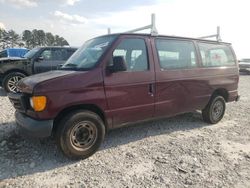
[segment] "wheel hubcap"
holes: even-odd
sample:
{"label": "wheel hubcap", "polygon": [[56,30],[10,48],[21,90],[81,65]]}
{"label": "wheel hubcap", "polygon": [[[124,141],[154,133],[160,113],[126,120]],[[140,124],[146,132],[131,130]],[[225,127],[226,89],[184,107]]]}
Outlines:
{"label": "wheel hubcap", "polygon": [[18,92],[17,85],[18,81],[19,81],[24,77],[20,76],[16,76],[12,77],[9,79],[7,84],[9,91],[14,92]]}
{"label": "wheel hubcap", "polygon": [[75,125],[70,134],[70,139],[72,144],[76,149],[81,150],[86,150],[93,146],[96,140],[97,136],[97,129],[95,125],[91,122],[87,121],[83,121]]}
{"label": "wheel hubcap", "polygon": [[212,113],[213,119],[216,120],[217,120],[222,116],[224,107],[223,108],[223,103],[220,101],[216,101],[213,106]]}

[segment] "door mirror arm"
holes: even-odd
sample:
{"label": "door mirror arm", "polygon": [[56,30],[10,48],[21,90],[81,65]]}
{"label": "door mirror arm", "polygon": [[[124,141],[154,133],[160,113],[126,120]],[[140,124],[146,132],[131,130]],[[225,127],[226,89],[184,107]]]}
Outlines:
{"label": "door mirror arm", "polygon": [[109,73],[122,72],[127,70],[127,67],[123,56],[117,56],[113,57],[113,65],[107,67],[107,69]]}
{"label": "door mirror arm", "polygon": [[36,58],[36,61],[40,62],[38,61],[43,61],[44,59],[44,57],[42,56],[40,56]]}

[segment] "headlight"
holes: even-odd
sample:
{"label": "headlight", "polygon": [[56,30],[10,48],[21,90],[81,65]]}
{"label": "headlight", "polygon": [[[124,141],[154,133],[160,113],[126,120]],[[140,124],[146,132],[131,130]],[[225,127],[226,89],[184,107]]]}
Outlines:
{"label": "headlight", "polygon": [[46,106],[47,100],[48,99],[44,96],[34,96],[30,98],[30,105],[34,110],[35,111],[39,112],[44,110]]}

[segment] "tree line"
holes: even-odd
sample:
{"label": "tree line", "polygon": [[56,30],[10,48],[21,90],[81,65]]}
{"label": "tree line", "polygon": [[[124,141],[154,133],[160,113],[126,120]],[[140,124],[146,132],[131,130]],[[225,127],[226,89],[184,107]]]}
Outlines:
{"label": "tree line", "polygon": [[52,33],[43,31],[44,30],[39,30],[35,29],[31,31],[29,30],[24,30],[21,35],[17,34],[14,30],[7,30],[9,31],[0,28],[0,49],[18,47],[25,47],[31,49],[38,46],[66,46],[70,44],[63,38],[58,35],[53,35]]}

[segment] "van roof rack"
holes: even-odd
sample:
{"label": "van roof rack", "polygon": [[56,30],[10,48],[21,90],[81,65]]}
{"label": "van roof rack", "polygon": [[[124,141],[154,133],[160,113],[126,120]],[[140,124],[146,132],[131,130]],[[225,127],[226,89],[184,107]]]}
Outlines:
{"label": "van roof rack", "polygon": [[217,26],[217,33],[212,35],[205,36],[199,37],[199,39],[203,39],[214,38],[215,37],[218,42],[221,42],[222,41],[220,33],[220,26]]}
{"label": "van roof rack", "polygon": [[[153,12],[151,15],[151,23],[152,24],[148,25],[138,28],[124,32],[122,33],[134,33],[140,31],[146,30],[147,29],[151,29],[150,35],[151,34],[153,36],[157,36],[158,34],[158,32],[156,28],[156,20],[155,15]],[[217,26],[217,33],[212,35],[204,36],[196,38],[199,39],[205,39],[214,38],[215,36],[216,40],[216,41],[220,42],[222,41],[221,39],[220,30],[220,26]],[[108,28],[108,34],[111,34],[111,30],[112,29]]]}
{"label": "van roof rack", "polygon": [[[134,33],[140,31],[146,30],[147,29],[151,29],[150,35],[151,34],[153,36],[157,36],[158,34],[158,32],[156,28],[155,19],[156,21],[155,16],[155,14],[153,14],[155,13],[151,14],[151,23],[152,24],[148,25],[138,28],[124,32],[125,33]],[[108,34],[111,34],[111,30],[112,29],[108,28]]]}

